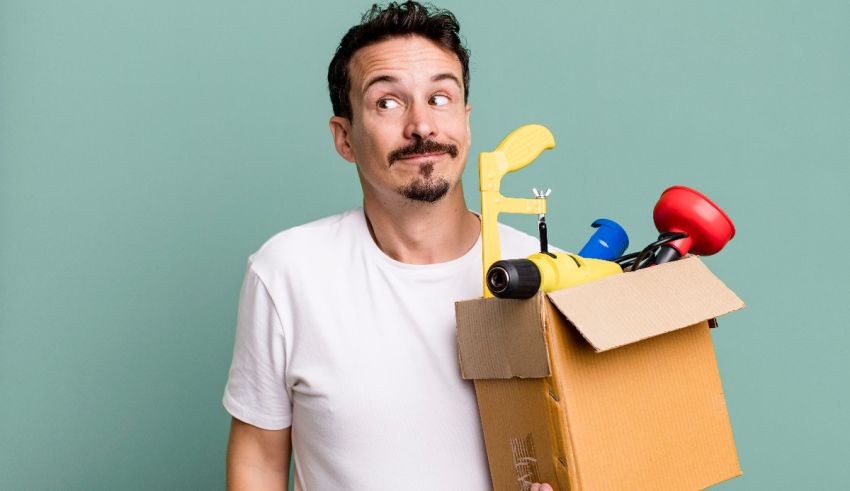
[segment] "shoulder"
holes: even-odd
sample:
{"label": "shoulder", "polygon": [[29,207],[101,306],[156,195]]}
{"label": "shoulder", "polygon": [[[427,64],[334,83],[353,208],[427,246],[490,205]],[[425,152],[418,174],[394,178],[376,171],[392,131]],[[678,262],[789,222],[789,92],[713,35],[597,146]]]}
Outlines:
{"label": "shoulder", "polygon": [[363,227],[362,223],[362,212],[359,207],[347,211],[284,230],[272,236],[249,258],[249,263],[254,270],[258,271],[279,269],[288,265],[292,266],[319,257],[331,257],[340,251],[350,248]]}

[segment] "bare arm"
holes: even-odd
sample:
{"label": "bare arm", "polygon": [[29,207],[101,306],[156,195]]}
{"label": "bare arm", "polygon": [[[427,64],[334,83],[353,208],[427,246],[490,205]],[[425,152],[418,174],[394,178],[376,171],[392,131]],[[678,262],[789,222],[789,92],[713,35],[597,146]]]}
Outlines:
{"label": "bare arm", "polygon": [[232,417],[227,456],[227,491],[263,490],[286,491],[288,486],[291,445],[291,427],[280,430],[264,430]]}

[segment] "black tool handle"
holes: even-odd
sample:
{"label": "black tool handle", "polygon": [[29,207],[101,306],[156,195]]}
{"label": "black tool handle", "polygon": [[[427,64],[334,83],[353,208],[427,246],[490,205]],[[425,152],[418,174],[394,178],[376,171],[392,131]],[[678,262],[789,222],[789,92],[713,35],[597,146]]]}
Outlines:
{"label": "black tool handle", "polygon": [[548,254],[548,238],[547,227],[545,219],[545,216],[541,216],[538,221],[539,236],[540,244],[540,252]]}

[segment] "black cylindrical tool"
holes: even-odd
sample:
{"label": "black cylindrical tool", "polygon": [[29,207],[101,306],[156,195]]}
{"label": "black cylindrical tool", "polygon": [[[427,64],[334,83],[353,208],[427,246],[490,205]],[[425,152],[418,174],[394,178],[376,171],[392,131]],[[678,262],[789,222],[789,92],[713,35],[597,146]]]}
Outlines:
{"label": "black cylindrical tool", "polygon": [[539,291],[541,283],[541,276],[538,267],[530,259],[514,259],[510,260],[501,260],[496,262],[489,268],[486,279],[487,286],[493,295],[500,298],[507,298],[524,299],[532,297]]}

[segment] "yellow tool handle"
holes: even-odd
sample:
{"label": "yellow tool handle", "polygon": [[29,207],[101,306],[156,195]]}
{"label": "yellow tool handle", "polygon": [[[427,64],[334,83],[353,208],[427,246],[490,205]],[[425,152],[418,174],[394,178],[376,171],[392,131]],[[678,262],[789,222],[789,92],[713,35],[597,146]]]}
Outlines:
{"label": "yellow tool handle", "polygon": [[523,168],[537,158],[545,150],[555,148],[555,138],[545,126],[534,124],[523,126],[515,130],[505,137],[495,150],[504,154],[507,165],[505,172],[511,172]]}
{"label": "yellow tool handle", "polygon": [[506,197],[499,192],[501,180],[507,173],[523,168],[535,159],[545,150],[555,147],[554,135],[543,125],[532,124],[523,126],[513,131],[503,139],[493,152],[482,152],[479,156],[479,189],[481,193],[482,248],[483,286],[483,297],[492,297],[491,293],[486,286],[486,273],[490,265],[500,259],[500,252],[498,230],[498,215],[503,212],[508,213],[546,214],[546,199],[530,199]]}

